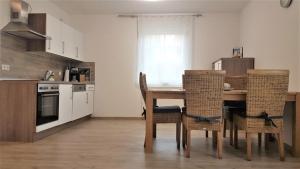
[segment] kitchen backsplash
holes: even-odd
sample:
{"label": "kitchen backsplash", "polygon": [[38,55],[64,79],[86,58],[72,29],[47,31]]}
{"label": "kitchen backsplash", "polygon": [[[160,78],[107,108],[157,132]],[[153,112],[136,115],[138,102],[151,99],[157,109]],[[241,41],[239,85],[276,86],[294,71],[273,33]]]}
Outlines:
{"label": "kitchen backsplash", "polygon": [[[92,76],[90,80],[94,81],[94,77],[95,63],[85,63],[73,61],[63,57],[54,55],[47,54],[43,52],[38,53],[26,52],[27,44],[27,40],[12,36],[5,33],[1,33],[0,66],[0,78],[15,78],[38,79],[43,79],[46,71],[51,69],[55,74],[55,80],[60,81],[58,80],[63,80],[64,72],[66,67],[69,66],[90,67]],[[2,65],[9,65],[9,71],[5,70],[2,70]]]}

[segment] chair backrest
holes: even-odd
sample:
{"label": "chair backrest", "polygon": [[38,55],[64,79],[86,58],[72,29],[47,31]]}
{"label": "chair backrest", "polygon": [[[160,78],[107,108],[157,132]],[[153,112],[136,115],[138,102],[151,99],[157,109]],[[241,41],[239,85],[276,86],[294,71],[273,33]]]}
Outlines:
{"label": "chair backrest", "polygon": [[183,78],[183,85],[186,92],[186,102],[187,114],[189,115],[207,117],[213,117],[222,116],[223,99],[223,95],[224,81],[225,71],[205,70],[202,71],[198,70],[186,70]]}
{"label": "chair backrest", "polygon": [[145,104],[146,102],[146,93],[148,89],[146,79],[146,75],[141,72],[140,73],[139,78],[139,82],[141,93],[143,97]]}
{"label": "chair backrest", "polygon": [[225,76],[225,83],[228,83],[232,86],[230,87],[236,90],[246,90],[247,76]]}
{"label": "chair backrest", "polygon": [[285,104],[288,91],[289,79],[289,70],[247,70],[247,94],[246,98],[247,110],[247,116],[259,116],[263,112],[269,113],[269,116],[282,116]]}

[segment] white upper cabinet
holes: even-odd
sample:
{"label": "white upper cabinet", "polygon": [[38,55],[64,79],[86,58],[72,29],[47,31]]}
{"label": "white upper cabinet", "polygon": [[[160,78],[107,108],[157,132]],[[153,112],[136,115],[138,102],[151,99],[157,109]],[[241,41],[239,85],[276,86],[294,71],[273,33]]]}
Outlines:
{"label": "white upper cabinet", "polygon": [[62,31],[62,22],[59,20],[47,14],[46,17],[46,34],[47,38],[46,43],[46,52],[53,53],[53,54],[62,55],[62,45],[61,41]]}
{"label": "white upper cabinet", "polygon": [[82,33],[78,31],[75,31],[75,42],[74,40],[75,44],[76,53],[75,57],[77,60],[84,61],[83,48],[83,43],[84,41]]}
{"label": "white upper cabinet", "polygon": [[63,56],[73,59],[76,59],[76,55],[75,40],[76,40],[75,35],[75,30],[71,27],[68,25],[63,23],[62,30],[62,34]]}
{"label": "white upper cabinet", "polygon": [[76,30],[72,27],[64,23],[60,20],[48,14],[42,13],[38,13],[36,14],[30,14],[29,16],[30,26],[34,28],[36,31],[46,35],[47,37],[45,43],[42,41],[29,41],[28,50],[31,51],[43,51],[54,54],[66,57],[75,60],[84,61],[83,52],[83,37],[82,33]]}

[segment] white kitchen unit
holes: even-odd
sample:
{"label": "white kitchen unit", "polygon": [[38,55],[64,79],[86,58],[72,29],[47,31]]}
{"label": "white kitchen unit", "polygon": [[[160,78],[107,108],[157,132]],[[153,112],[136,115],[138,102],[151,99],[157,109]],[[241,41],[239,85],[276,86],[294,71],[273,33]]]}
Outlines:
{"label": "white kitchen unit", "polygon": [[60,84],[59,87],[59,120],[59,124],[63,124],[72,121],[73,102],[73,97],[72,84]]}
{"label": "white kitchen unit", "polygon": [[86,88],[88,97],[86,98],[88,98],[87,105],[88,103],[87,108],[88,106],[87,111],[88,109],[87,114],[88,115],[90,115],[94,113],[94,99],[95,85],[86,85]]}
{"label": "white kitchen unit", "polygon": [[86,116],[88,107],[88,96],[86,90],[86,85],[73,85],[73,107],[72,120],[75,120],[80,118]]}
{"label": "white kitchen unit", "polygon": [[94,110],[94,85],[73,85],[73,110],[72,119],[75,120],[83,117],[92,114]]}
{"label": "white kitchen unit", "polygon": [[71,27],[68,25],[64,23],[62,23],[62,55],[69,58],[78,60],[77,59],[76,57],[77,55],[77,50],[75,46],[75,30]]}
{"label": "white kitchen unit", "polygon": [[47,14],[46,17],[46,37],[47,35],[46,44],[46,52],[55,54],[60,55],[64,54],[63,53],[62,46],[62,22],[54,17],[50,15]]}
{"label": "white kitchen unit", "polygon": [[75,56],[76,60],[84,61],[83,46],[84,39],[83,38],[83,34],[80,32],[75,30],[74,32],[75,34],[75,42],[74,40],[75,44],[76,54]]}
{"label": "white kitchen unit", "polygon": [[48,14],[44,13],[30,13],[29,16],[29,25],[36,31],[42,34],[45,34],[47,38],[45,41],[41,40],[33,41],[34,40],[28,41],[28,51],[33,52],[44,52],[58,55],[72,59],[80,61],[84,61],[83,50],[83,34],[60,20]]}

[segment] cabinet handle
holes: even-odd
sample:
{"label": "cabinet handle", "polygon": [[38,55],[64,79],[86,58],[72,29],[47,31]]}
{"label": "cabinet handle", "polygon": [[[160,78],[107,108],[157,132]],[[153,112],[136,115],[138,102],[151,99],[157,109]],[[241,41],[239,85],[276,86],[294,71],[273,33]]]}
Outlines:
{"label": "cabinet handle", "polygon": [[65,51],[65,42],[63,40],[62,45],[62,52],[64,55]]}
{"label": "cabinet handle", "polygon": [[47,36],[46,39],[47,40],[49,41],[48,46],[48,50],[52,49],[51,48],[51,42],[52,38],[49,36]]}
{"label": "cabinet handle", "polygon": [[88,93],[86,93],[86,103],[90,102],[89,101]]}
{"label": "cabinet handle", "polygon": [[51,50],[51,39],[49,39],[48,48],[48,50]]}
{"label": "cabinet handle", "polygon": [[77,51],[76,57],[79,57],[79,50],[77,46],[76,49],[76,53]]}

